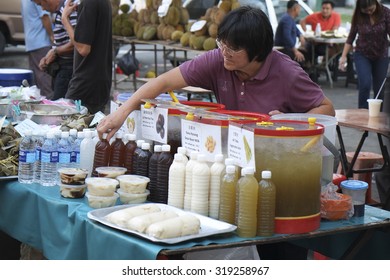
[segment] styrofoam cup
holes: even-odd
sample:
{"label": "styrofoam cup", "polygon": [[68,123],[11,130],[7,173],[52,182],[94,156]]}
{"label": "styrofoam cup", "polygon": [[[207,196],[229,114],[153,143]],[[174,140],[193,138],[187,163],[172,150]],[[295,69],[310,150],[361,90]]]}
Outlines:
{"label": "styrofoam cup", "polygon": [[381,105],[383,101],[380,99],[367,99],[369,110],[369,117],[375,117],[379,116]]}

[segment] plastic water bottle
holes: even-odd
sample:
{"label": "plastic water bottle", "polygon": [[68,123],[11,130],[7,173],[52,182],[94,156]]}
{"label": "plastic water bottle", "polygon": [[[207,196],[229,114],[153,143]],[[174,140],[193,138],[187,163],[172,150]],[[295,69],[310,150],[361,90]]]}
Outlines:
{"label": "plastic water bottle", "polygon": [[81,142],[80,147],[80,168],[88,170],[88,176],[90,177],[92,173],[94,157],[95,148],[93,139],[92,138],[92,131],[85,131],[84,134],[84,138]]}
{"label": "plastic water bottle", "polygon": [[33,137],[35,142],[35,154],[34,173],[34,182],[40,184],[41,172],[41,149],[45,139],[44,134],[45,136],[44,132],[37,130],[36,129],[33,133]]}
{"label": "plastic water bottle", "polygon": [[270,236],[274,234],[274,224],[276,201],[276,188],[274,184],[271,179],[272,175],[271,171],[262,171],[261,175],[262,177],[259,183],[258,204],[257,208],[258,213],[257,236]]}
{"label": "plastic water bottle", "polygon": [[56,185],[57,179],[58,150],[57,143],[54,133],[48,133],[46,138],[42,146],[41,155],[41,184],[44,186],[52,186]]}
{"label": "plastic water bottle", "polygon": [[30,184],[34,182],[34,174],[35,152],[35,143],[32,137],[32,131],[26,131],[25,135],[20,143],[19,150],[19,154],[18,177],[18,181],[21,183],[25,183]]}
{"label": "plastic water bottle", "polygon": [[58,143],[58,154],[59,158],[58,163],[58,169],[61,168],[67,168],[71,167],[71,158],[72,148],[71,143],[69,140],[69,132],[63,132],[61,133],[61,137]]}
{"label": "plastic water bottle", "polygon": [[80,146],[81,142],[84,138],[84,132],[80,131],[78,132],[77,133],[77,137],[74,142],[73,145],[73,151],[71,157],[71,162],[73,167],[78,168],[80,167]]}
{"label": "plastic water bottle", "polygon": [[73,145],[73,143],[77,138],[77,133],[78,133],[77,129],[70,129],[69,132],[69,136],[70,136],[69,140]]}
{"label": "plastic water bottle", "polygon": [[315,36],[317,37],[321,37],[321,32],[322,32],[320,23],[317,23],[315,31]]}

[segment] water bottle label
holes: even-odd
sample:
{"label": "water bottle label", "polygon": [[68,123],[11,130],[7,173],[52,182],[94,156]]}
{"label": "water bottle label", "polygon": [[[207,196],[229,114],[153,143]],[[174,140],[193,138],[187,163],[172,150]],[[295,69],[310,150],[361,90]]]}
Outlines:
{"label": "water bottle label", "polygon": [[58,152],[54,151],[52,152],[42,151],[41,154],[41,162],[46,163],[57,163],[58,161]]}
{"label": "water bottle label", "polygon": [[78,151],[76,151],[76,163],[80,163],[80,152]]}
{"label": "water bottle label", "polygon": [[77,161],[77,156],[76,151],[72,151],[71,153],[70,160],[71,163],[76,163]]}
{"label": "water bottle label", "polygon": [[69,152],[59,152],[58,155],[58,162],[60,163],[64,163],[64,164],[72,162],[71,161],[71,153]]}
{"label": "water bottle label", "polygon": [[19,153],[19,162],[26,163],[34,163],[35,161],[35,152],[33,151],[28,151],[20,150]]}
{"label": "water bottle label", "polygon": [[41,148],[37,148],[35,152],[35,159],[38,161],[42,160],[41,159]]}

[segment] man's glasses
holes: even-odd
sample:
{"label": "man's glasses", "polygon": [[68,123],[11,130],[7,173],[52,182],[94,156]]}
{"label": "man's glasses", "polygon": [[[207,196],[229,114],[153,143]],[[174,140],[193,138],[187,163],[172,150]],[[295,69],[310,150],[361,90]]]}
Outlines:
{"label": "man's glasses", "polygon": [[228,47],[223,43],[219,40],[221,39],[216,39],[216,43],[219,49],[229,55],[232,56],[236,55],[244,51],[244,49],[238,50],[234,50]]}

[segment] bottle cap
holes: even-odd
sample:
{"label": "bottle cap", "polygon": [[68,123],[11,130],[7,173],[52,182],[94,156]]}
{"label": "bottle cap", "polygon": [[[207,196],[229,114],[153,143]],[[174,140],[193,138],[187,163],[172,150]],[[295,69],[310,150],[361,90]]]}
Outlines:
{"label": "bottle cap", "polygon": [[69,132],[63,131],[61,134],[61,138],[68,138],[69,136]]}
{"label": "bottle cap", "polygon": [[126,134],[127,140],[130,141],[135,141],[136,139],[136,135],[134,134]]}
{"label": "bottle cap", "polygon": [[149,150],[150,148],[150,144],[146,142],[142,143],[142,147],[141,145],[142,150]]}
{"label": "bottle cap", "polygon": [[51,132],[48,132],[46,138],[51,139],[55,138],[55,134]]}
{"label": "bottle cap", "polygon": [[235,165],[234,160],[235,159],[230,158],[226,158],[225,160],[225,164],[226,166],[231,165]]}
{"label": "bottle cap", "polygon": [[103,133],[102,137],[103,139],[107,139],[108,134],[107,133]]}
{"label": "bottle cap", "polygon": [[199,162],[205,162],[206,160],[206,155],[202,154],[198,154],[197,159]]}
{"label": "bottle cap", "polygon": [[77,138],[84,138],[84,132],[82,131],[78,131],[77,136]]}
{"label": "bottle cap", "polygon": [[77,129],[73,129],[75,128],[69,130],[69,135],[76,137],[78,132],[77,133]]}
{"label": "bottle cap", "polygon": [[122,139],[123,135],[121,132],[117,132],[115,135],[116,138],[118,139]]}
{"label": "bottle cap", "polygon": [[226,173],[229,174],[234,174],[236,169],[234,165],[227,165],[226,168]]}
{"label": "bottle cap", "polygon": [[162,145],[154,145],[154,152],[161,152],[162,150]]}
{"label": "bottle cap", "polygon": [[162,151],[165,152],[170,152],[171,148],[171,146],[169,145],[162,145]]}
{"label": "bottle cap", "polygon": [[263,170],[261,174],[263,179],[270,179],[272,176],[272,172],[267,170],[264,171]]}
{"label": "bottle cap", "polygon": [[174,156],[174,160],[180,162],[184,161],[183,160],[183,155],[179,153],[176,153]]}
{"label": "bottle cap", "polygon": [[144,141],[146,140],[137,140],[136,144],[137,142],[137,147],[141,147],[140,148],[142,147],[142,143],[146,142]]}
{"label": "bottle cap", "polygon": [[242,168],[241,173],[242,176],[249,175],[253,175],[255,170],[254,169],[253,167],[244,167],[246,168]]}
{"label": "bottle cap", "polygon": [[178,147],[177,152],[181,154],[186,155],[187,149],[184,147]]}
{"label": "bottle cap", "polygon": [[216,154],[215,157],[215,162],[223,162],[224,156],[223,154]]}
{"label": "bottle cap", "polygon": [[88,130],[86,131],[84,131],[84,138],[92,138],[92,131]]}
{"label": "bottle cap", "polygon": [[195,151],[191,151],[190,156],[191,159],[196,160],[197,160],[197,159],[199,152]]}

